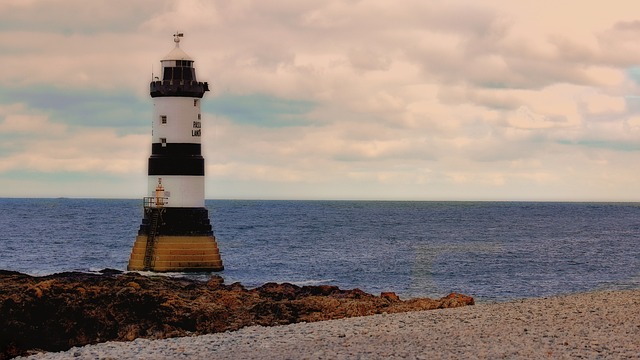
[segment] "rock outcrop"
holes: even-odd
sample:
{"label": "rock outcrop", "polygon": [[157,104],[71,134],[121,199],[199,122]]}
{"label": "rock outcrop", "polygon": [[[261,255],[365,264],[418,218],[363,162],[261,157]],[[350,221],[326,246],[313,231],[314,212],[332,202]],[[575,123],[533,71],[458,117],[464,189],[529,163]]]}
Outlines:
{"label": "rock outcrop", "polygon": [[379,297],[357,290],[342,290],[334,286],[303,286],[269,283],[254,289],[247,289],[238,283],[225,286],[221,277],[214,275],[208,282],[162,276],[144,276],[137,273],[124,273],[114,270],[105,270],[100,274],[70,272],[38,277],[0,270],[0,360],[39,351],[60,351],[76,346],[108,341],[127,341],[140,337],[156,339],[236,330],[251,325],[267,326],[334,319],[383,313],[391,313],[473,305],[473,298],[454,293],[438,300],[423,298],[402,301],[393,293],[384,293]]}

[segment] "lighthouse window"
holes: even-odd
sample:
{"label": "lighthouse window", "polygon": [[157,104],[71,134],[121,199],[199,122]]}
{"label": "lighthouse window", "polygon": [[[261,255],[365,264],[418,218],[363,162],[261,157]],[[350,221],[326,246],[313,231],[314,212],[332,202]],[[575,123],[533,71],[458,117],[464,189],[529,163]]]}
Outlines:
{"label": "lighthouse window", "polygon": [[183,68],[183,80],[193,80],[193,70],[188,68]]}
{"label": "lighthouse window", "polygon": [[164,67],[163,80],[184,80],[191,81],[195,79],[195,74],[193,68],[183,67]]}
{"label": "lighthouse window", "polygon": [[193,62],[194,61],[181,60],[177,60],[176,62],[176,66],[181,67],[191,67]]}
{"label": "lighthouse window", "polygon": [[199,121],[200,119],[201,121],[201,114],[199,113],[197,117]]}
{"label": "lighthouse window", "polygon": [[194,104],[193,102],[195,108],[196,105],[197,107],[198,100],[196,99],[194,99]]}
{"label": "lighthouse window", "polygon": [[160,138],[161,144],[162,147],[166,147],[167,145],[167,139],[165,138]]}
{"label": "lighthouse window", "polygon": [[166,124],[167,122],[167,116],[165,115],[161,115],[161,122],[162,124]]}
{"label": "lighthouse window", "polygon": [[165,67],[164,70],[163,76],[163,80],[171,80],[172,78],[172,69],[174,68],[169,67]]}

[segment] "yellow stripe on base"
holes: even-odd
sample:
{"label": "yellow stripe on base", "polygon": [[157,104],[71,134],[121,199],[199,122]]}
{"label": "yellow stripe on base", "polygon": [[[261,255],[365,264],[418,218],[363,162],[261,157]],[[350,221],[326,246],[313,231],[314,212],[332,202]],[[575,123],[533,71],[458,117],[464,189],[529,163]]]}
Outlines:
{"label": "yellow stripe on base", "polygon": [[[161,272],[193,272],[220,271],[224,269],[215,237],[211,236],[157,236],[155,240],[154,252],[152,258],[150,271]],[[144,270],[144,260],[146,248],[147,235],[138,235],[134,244],[127,269],[130,271],[140,271]]]}

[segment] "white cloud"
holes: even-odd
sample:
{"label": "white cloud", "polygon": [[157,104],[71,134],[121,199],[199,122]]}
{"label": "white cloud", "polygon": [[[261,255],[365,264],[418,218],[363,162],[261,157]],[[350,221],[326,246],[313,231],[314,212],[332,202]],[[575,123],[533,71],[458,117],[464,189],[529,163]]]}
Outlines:
{"label": "white cloud", "polygon": [[587,111],[593,114],[612,113],[621,113],[626,110],[626,106],[625,99],[619,96],[612,96],[601,94],[596,93],[585,97],[581,99],[586,105]]}
{"label": "white cloud", "polygon": [[100,128],[72,127],[68,125],[53,122],[45,115],[32,113],[21,104],[14,104],[0,107],[0,135],[4,140],[0,149],[6,152],[0,159],[0,173],[18,171],[53,173],[60,172],[69,172],[86,173],[92,175],[107,174],[111,175],[135,173],[144,173],[145,159],[150,142],[147,135],[118,135],[114,128]]}
{"label": "white cloud", "polygon": [[25,104],[11,104],[7,106],[0,106],[0,134],[17,135],[40,135],[55,136],[63,134],[67,127],[65,124],[57,124],[49,122],[46,115],[26,113]]}

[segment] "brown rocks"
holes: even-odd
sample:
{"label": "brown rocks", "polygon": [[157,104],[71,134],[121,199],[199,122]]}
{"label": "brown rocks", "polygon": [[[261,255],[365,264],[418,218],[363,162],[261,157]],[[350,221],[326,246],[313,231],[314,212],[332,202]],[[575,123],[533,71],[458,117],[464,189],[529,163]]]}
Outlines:
{"label": "brown rocks", "polygon": [[396,302],[401,300],[400,299],[394,292],[382,292],[381,294],[381,298],[384,298],[392,302]]}
{"label": "brown rocks", "polygon": [[41,277],[34,277],[19,273],[0,270],[0,360],[38,350],[57,351],[88,344],[113,340],[132,340],[141,336],[152,339],[227,331],[253,325],[266,326],[333,319],[382,313],[390,313],[472,305],[473,298],[453,293],[439,300],[425,299],[411,299],[403,302],[393,293],[384,293],[379,297],[357,290],[342,290],[334,286],[303,286],[269,283],[254,289],[247,289],[238,283],[224,286],[222,277],[214,276],[207,282],[161,276],[143,276],[136,273],[121,273],[113,270],[103,271],[102,275],[79,273],[64,273]]}

